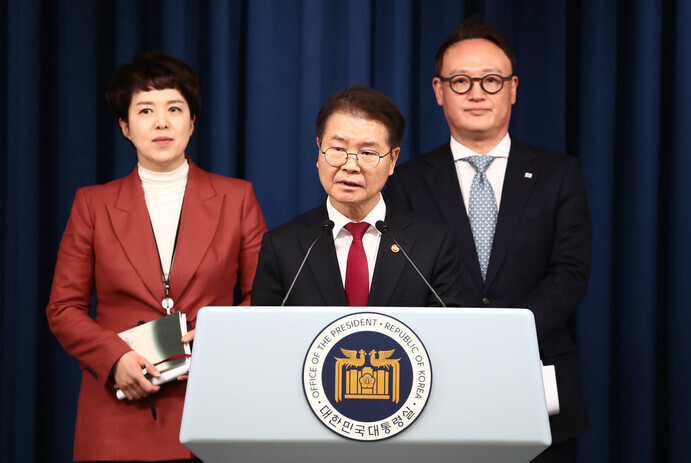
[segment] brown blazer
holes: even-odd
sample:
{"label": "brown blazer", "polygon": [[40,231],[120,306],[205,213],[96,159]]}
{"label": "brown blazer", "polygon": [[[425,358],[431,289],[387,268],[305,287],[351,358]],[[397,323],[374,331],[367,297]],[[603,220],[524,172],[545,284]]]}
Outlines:
{"label": "brown blazer", "polygon": [[[83,371],[78,406],[74,452],[74,460],[167,460],[192,458],[191,453],[178,442],[186,382],[175,382],[164,385],[155,396],[158,418],[154,422],[147,400],[117,401],[109,374],[115,362],[130,349],[116,334],[143,321],[150,321],[166,314],[160,303],[164,296],[160,265],[140,179],[136,169],[128,176],[106,184],[78,189],[60,247],[47,314],[50,328],[67,352],[80,360]],[[170,293],[175,302],[174,311],[182,310],[194,327],[199,308],[208,305],[232,305],[235,285],[239,283],[243,305],[248,305],[262,236],[267,229],[251,183],[205,172],[188,160],[190,166],[175,257],[170,282]],[[97,299],[96,318],[90,318],[91,294],[95,288]]]}

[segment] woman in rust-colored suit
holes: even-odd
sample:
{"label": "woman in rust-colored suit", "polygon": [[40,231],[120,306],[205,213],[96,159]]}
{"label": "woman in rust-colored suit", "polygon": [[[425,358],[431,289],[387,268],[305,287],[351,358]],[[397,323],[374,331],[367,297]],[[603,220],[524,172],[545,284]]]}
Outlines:
{"label": "woman in rust-colored suit", "polygon": [[[142,367],[156,375],[157,371],[149,361],[130,349],[116,333],[166,315],[166,308],[183,311],[194,328],[198,309],[207,305],[232,305],[236,283],[239,287],[243,306],[248,304],[262,236],[267,228],[250,183],[205,172],[184,156],[199,113],[199,87],[197,77],[187,64],[163,53],[142,53],[116,71],[106,95],[125,137],[136,147],[138,163],[133,172],[124,178],[78,190],[60,247],[47,315],[50,328],[65,349],[81,362],[82,376],[77,415],[74,457],[78,461],[150,461],[193,460],[194,456],[178,441],[186,383],[181,380],[155,387],[142,375]],[[96,318],[90,318],[91,294],[96,289]],[[117,384],[129,400],[117,400],[113,385]],[[148,394],[154,398],[157,419],[152,416]],[[191,341],[193,330],[182,339]]]}

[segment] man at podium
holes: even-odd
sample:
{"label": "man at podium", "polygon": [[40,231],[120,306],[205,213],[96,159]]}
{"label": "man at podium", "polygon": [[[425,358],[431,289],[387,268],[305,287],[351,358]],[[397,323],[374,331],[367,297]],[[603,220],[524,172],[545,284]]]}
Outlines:
{"label": "man at podium", "polygon": [[298,306],[461,306],[461,265],[455,240],[444,226],[434,225],[388,206],[382,198],[381,191],[395,167],[405,126],[405,119],[393,101],[378,91],[367,87],[354,87],[334,94],[322,107],[317,117],[316,128],[318,153],[317,164],[320,181],[327,195],[326,201],[317,207],[264,234],[252,291],[252,305],[265,306],[289,305]]}

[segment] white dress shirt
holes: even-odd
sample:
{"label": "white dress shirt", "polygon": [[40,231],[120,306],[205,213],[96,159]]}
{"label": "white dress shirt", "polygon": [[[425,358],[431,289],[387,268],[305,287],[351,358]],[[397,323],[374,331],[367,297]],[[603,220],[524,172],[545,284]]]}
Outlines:
{"label": "white dress shirt", "polygon": [[[384,221],[386,216],[386,206],[380,192],[380,197],[378,203],[361,222],[367,222],[370,226],[365,233],[363,237],[363,246],[367,260],[369,277],[369,287],[371,287],[372,279],[381,237],[381,233],[375,227],[376,222],[380,220]],[[345,289],[346,268],[349,250],[353,239],[349,231],[344,228],[351,220],[336,210],[327,197],[326,205],[329,219],[333,221],[335,225],[332,231],[334,239],[334,243],[343,284]]]}
{"label": "white dress shirt", "polygon": [[[499,210],[501,197],[511,143],[508,132],[504,137],[487,155],[497,157],[487,169],[486,174],[487,178],[491,185],[496,198],[497,210]],[[468,211],[470,191],[476,171],[472,165],[462,159],[467,157],[479,155],[463,145],[451,137],[450,145],[454,160],[463,198],[467,213]]]}
{"label": "white dress shirt", "polygon": [[186,160],[184,164],[172,172],[156,172],[148,170],[138,164],[138,172],[144,192],[147,207],[153,230],[164,275],[167,279],[171,267],[176,238],[189,170],[189,165]]}

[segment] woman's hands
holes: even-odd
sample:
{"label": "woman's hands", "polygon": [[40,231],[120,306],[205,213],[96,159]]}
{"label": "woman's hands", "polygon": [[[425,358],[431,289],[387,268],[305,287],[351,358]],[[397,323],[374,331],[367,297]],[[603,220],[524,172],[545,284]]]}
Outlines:
{"label": "woman's hands", "polygon": [[[146,358],[138,354],[134,351],[130,351],[122,356],[115,364],[112,369],[114,381],[124,394],[128,400],[136,400],[147,397],[149,394],[158,392],[161,386],[155,386],[146,378],[142,372],[143,367],[153,377],[158,377],[161,375],[154,365],[149,362]],[[194,338],[195,330],[191,330],[184,335],[180,340],[184,343],[190,343]],[[188,379],[188,375],[180,375],[177,380],[182,381]]]}
{"label": "woman's hands", "polygon": [[114,381],[124,394],[128,400],[136,400],[147,397],[148,395],[159,391],[160,386],[155,386],[146,378],[142,372],[143,367],[153,377],[159,377],[160,373],[153,364],[149,362],[146,358],[138,354],[134,351],[130,351],[119,358],[112,369]]}

